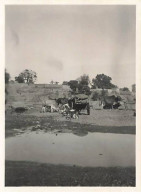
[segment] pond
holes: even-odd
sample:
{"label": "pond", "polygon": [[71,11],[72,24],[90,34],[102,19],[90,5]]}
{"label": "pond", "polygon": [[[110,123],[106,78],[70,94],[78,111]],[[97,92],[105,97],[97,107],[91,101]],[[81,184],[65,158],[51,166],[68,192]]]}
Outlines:
{"label": "pond", "polygon": [[94,167],[100,167],[129,166],[135,166],[135,135],[122,134],[100,133],[88,133],[86,136],[82,137],[69,133],[57,133],[59,134],[51,133],[47,133],[41,131],[37,132],[32,132],[24,133],[18,136],[6,138],[6,154],[5,156],[6,160],[21,161],[31,161],[38,162],[55,164],[74,165]]}

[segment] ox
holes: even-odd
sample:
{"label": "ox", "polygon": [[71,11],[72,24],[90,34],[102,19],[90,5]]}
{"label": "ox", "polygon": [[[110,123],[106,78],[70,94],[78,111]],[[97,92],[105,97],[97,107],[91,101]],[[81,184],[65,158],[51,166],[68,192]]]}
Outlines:
{"label": "ox", "polygon": [[113,95],[111,96],[104,96],[101,101],[101,104],[103,104],[103,108],[106,109],[114,109],[112,108],[117,109],[120,105],[119,100],[120,102],[120,97],[117,97]]}
{"label": "ox", "polygon": [[66,98],[59,98],[55,100],[57,101],[56,102],[59,106],[60,104],[63,105],[68,103],[68,99]]}

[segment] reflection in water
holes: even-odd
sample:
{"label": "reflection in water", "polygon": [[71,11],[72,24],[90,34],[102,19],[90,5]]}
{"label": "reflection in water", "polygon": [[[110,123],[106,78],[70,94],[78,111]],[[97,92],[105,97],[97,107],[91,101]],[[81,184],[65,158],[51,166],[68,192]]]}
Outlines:
{"label": "reflection in water", "polygon": [[[38,132],[31,132],[25,133],[15,137],[11,137],[6,139],[6,160],[25,161],[31,161],[48,163],[59,164],[65,164],[87,166],[91,166],[93,167],[98,166],[102,166],[106,167],[111,166],[135,166],[135,135],[120,134],[88,133],[88,136],[84,131],[84,137],[77,136],[70,133],[60,133],[56,134],[48,133],[43,133],[40,131]],[[82,131],[80,134],[83,135]]]}

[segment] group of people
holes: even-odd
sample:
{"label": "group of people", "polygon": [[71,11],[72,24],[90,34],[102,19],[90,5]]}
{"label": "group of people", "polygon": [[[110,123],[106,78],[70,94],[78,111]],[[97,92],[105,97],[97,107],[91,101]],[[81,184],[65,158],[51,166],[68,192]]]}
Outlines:
{"label": "group of people", "polygon": [[54,112],[58,112],[64,116],[67,118],[65,119],[72,119],[70,118],[76,119],[80,118],[79,117],[78,111],[77,113],[76,110],[70,108],[69,104],[67,102],[66,104],[60,105],[57,107],[53,105],[42,105],[42,109],[41,111],[42,113],[49,112],[53,113]]}
{"label": "group of people", "polygon": [[70,107],[68,104],[64,104],[64,106],[63,104],[61,108],[60,106],[60,114],[61,112],[62,116],[66,116],[67,119],[72,119],[70,118],[78,119],[79,117],[79,115],[77,111],[71,108]]}

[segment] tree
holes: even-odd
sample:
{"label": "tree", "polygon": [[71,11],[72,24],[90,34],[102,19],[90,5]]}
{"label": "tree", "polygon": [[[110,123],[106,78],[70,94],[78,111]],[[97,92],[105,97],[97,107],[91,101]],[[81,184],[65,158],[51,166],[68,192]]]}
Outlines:
{"label": "tree", "polygon": [[88,86],[90,82],[89,76],[85,74],[81,76],[80,79],[79,84],[83,85]]}
{"label": "tree", "polygon": [[17,81],[19,83],[24,83],[24,78],[20,75],[17,77],[15,77],[15,81]]}
{"label": "tree", "polygon": [[9,83],[10,75],[5,68],[5,84],[8,84]]}
{"label": "tree", "polygon": [[79,84],[78,87],[78,92],[83,94],[90,95],[91,94],[90,87],[86,85]]}
{"label": "tree", "polygon": [[74,92],[76,92],[76,90],[78,87],[78,81],[76,80],[70,80],[68,83],[68,84],[73,91]]}
{"label": "tree", "polygon": [[79,81],[78,85],[78,89],[79,93],[83,93],[87,95],[90,95],[91,94],[89,84],[90,84],[90,80],[88,75],[85,74],[83,75],[78,79]]}
{"label": "tree", "polygon": [[133,84],[132,87],[132,92],[134,92],[135,94],[136,90],[136,84]]}
{"label": "tree", "polygon": [[18,77],[15,77],[15,81],[19,82],[20,83],[29,83],[27,84],[31,83],[35,83],[37,78],[37,76],[36,72],[35,72],[31,70],[25,69],[24,71],[20,73]]}
{"label": "tree", "polygon": [[[9,83],[10,75],[5,68],[5,84],[7,84]],[[7,85],[5,85],[5,105],[7,102],[8,90]]]}
{"label": "tree", "polygon": [[94,79],[92,79],[92,88],[96,88],[107,89],[116,88],[117,86],[111,83],[112,78],[106,75],[102,74],[97,74],[96,78]]}

